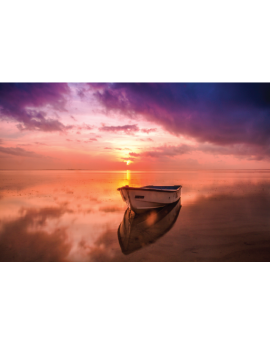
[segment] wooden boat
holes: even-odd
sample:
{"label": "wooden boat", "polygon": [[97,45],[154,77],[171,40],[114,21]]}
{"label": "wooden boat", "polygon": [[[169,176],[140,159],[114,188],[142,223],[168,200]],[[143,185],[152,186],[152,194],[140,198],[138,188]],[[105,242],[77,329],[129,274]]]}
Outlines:
{"label": "wooden boat", "polygon": [[180,200],[177,201],[162,208],[158,208],[141,214],[136,214],[129,208],[127,208],[124,214],[123,220],[119,226],[118,231],[118,239],[122,252],[126,255],[130,254],[133,252],[153,243],[169,231],[175,223],[178,217],[181,207]]}
{"label": "wooden boat", "polygon": [[179,200],[181,196],[181,185],[167,186],[155,186],[151,185],[138,188],[134,187],[130,187],[128,186],[121,187],[117,189],[120,193],[123,199],[131,210],[132,210],[136,213],[141,213],[154,208],[158,208],[163,207]]}

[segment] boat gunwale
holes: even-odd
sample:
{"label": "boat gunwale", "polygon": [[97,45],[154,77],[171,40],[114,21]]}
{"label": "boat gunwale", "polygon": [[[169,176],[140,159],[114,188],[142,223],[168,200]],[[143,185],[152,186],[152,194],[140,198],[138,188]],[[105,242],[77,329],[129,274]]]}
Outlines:
{"label": "boat gunwale", "polygon": [[146,191],[165,192],[174,193],[181,189],[182,187],[181,185],[176,189],[171,190],[167,189],[160,189],[150,188],[134,187],[130,187],[124,186],[117,189],[117,191],[119,191],[123,189],[128,190]]}

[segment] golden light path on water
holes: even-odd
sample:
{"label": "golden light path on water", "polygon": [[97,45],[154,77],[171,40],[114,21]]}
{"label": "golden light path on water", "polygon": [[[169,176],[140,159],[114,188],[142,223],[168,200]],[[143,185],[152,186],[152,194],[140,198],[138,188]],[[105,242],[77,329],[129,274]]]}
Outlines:
{"label": "golden light path on water", "polygon": [[[37,171],[10,171],[0,171],[0,261],[185,261],[254,260],[270,260],[270,236],[269,232],[270,220],[269,210],[270,204],[270,170],[173,171],[169,172],[155,171],[150,172],[126,170],[122,171],[49,170]],[[126,185],[137,187],[147,185],[175,185],[182,184],[181,210],[173,228],[157,240],[128,255],[124,255],[120,247],[117,235],[118,226],[122,221],[127,207],[116,188]],[[155,219],[155,215],[150,216]]]}

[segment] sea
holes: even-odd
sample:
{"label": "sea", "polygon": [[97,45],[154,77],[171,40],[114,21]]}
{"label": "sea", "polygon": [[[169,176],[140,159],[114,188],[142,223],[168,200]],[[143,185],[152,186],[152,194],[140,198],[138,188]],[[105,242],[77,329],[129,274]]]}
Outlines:
{"label": "sea", "polygon": [[[43,261],[112,262],[126,261],[143,262],[231,262],[270,261],[270,170],[212,170],[190,171],[131,171],[49,170],[1,170],[0,175],[0,261],[38,262]],[[126,185],[137,187],[148,185],[182,185],[182,194],[179,202],[164,209],[141,216],[131,214],[116,188]]]}

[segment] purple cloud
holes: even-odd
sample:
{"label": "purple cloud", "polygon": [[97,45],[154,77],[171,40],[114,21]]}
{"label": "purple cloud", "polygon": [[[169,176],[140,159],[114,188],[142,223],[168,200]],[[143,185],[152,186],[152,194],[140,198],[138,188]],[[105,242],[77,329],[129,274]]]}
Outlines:
{"label": "purple cloud", "polygon": [[12,147],[4,147],[0,146],[0,153],[1,153],[18,156],[31,157],[36,157],[34,158],[42,157],[44,157],[43,156],[34,152],[25,150],[21,148],[17,147],[16,148]]}
{"label": "purple cloud", "polygon": [[21,130],[38,130],[47,132],[58,131],[62,132],[73,127],[74,126],[66,126],[56,119],[48,118],[46,113],[41,108],[48,106],[57,111],[65,111],[66,98],[69,94],[70,90],[67,84],[63,83],[0,83],[0,119],[5,120],[11,120],[19,122],[17,127]]}
{"label": "purple cloud", "polygon": [[101,131],[114,132],[123,132],[129,135],[135,134],[133,133],[140,131],[136,123],[135,125],[131,125],[115,126],[106,126],[104,125],[98,129]]}
{"label": "purple cloud", "polygon": [[142,115],[146,119],[162,126],[166,130],[175,135],[186,135],[194,138],[200,142],[207,142],[219,145],[244,144],[253,144],[263,146],[270,146],[270,83],[198,83],[194,84],[172,83],[154,83],[150,84],[144,83],[117,83],[102,85],[94,90],[94,95],[107,112],[119,113],[133,119]]}

